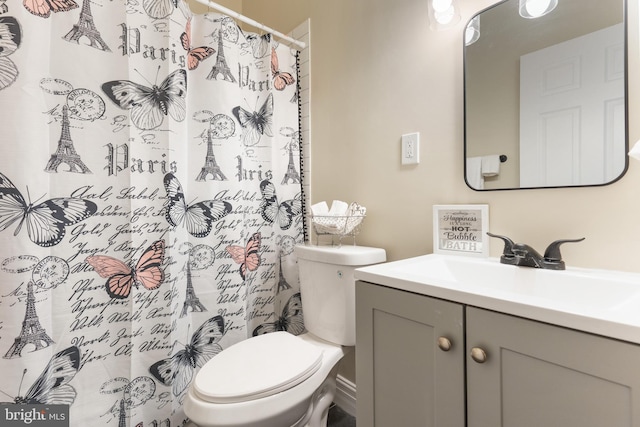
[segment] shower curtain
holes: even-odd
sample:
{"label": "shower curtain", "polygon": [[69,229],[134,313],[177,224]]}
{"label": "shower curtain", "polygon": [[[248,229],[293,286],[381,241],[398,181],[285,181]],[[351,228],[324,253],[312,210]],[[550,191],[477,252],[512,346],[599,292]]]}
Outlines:
{"label": "shower curtain", "polygon": [[294,246],[304,240],[296,52],[266,35],[246,34],[228,16],[212,13],[194,16],[181,0],[0,0],[0,337],[1,401],[24,405],[68,405],[70,426],[178,426],[187,423],[182,407],[187,388],[201,366],[224,348],[254,335],[285,329],[297,335],[304,331]]}

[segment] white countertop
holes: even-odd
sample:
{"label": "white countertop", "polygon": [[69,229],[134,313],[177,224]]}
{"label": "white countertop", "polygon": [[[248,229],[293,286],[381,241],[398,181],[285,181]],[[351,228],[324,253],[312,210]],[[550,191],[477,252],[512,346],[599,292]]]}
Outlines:
{"label": "white countertop", "polygon": [[561,271],[554,271],[500,264],[497,258],[476,258],[461,256],[431,254],[422,256],[360,268],[355,271],[356,279],[414,293],[438,298],[610,337],[640,344],[640,274],[606,270],[571,268]]}

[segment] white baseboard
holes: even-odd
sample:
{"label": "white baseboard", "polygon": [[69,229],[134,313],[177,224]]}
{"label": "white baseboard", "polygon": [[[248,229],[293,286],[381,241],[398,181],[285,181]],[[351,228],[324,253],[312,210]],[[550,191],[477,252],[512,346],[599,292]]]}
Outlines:
{"label": "white baseboard", "polygon": [[356,414],[356,384],[338,374],[336,382],[336,393],[334,399],[334,403],[350,415],[355,416]]}

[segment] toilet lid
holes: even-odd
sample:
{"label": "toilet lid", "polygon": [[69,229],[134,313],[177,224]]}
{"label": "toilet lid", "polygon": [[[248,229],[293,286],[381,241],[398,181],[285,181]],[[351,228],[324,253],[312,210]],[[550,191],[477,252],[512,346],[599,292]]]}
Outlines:
{"label": "toilet lid", "polygon": [[201,399],[215,403],[228,403],[248,401],[269,396],[296,386],[314,374],[322,364],[322,350],[298,337],[286,332],[274,332],[245,340],[227,348],[215,356],[201,368],[194,381],[194,390]]}

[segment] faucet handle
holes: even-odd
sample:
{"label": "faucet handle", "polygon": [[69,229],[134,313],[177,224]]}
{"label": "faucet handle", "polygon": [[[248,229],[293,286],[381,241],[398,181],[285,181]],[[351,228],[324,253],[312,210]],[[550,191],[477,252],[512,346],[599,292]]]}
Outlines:
{"label": "faucet handle", "polygon": [[504,259],[506,258],[510,259],[515,257],[515,253],[513,252],[513,248],[515,244],[509,237],[499,235],[488,232],[486,234],[492,237],[498,238],[503,240],[504,242],[504,246],[502,258]]}
{"label": "faucet handle", "polygon": [[[580,242],[586,239],[584,237],[577,239],[565,239],[557,240],[551,243],[547,248],[544,253],[543,262],[548,265],[553,265],[555,270],[556,269],[560,270],[565,268],[560,251],[560,245],[564,243],[571,242]],[[555,267],[557,264],[557,268]]]}

